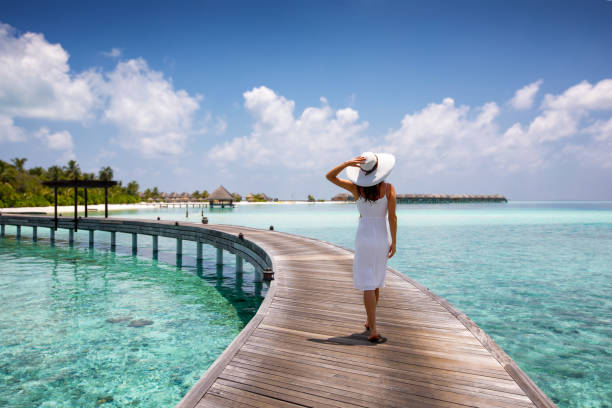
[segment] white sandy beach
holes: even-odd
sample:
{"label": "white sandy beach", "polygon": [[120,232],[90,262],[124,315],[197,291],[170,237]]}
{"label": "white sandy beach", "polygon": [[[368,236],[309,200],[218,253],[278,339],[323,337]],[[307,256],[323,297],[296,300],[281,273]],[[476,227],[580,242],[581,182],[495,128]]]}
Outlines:
{"label": "white sandy beach", "polygon": [[[108,212],[124,210],[132,210],[152,208],[162,206],[177,207],[181,206],[184,207],[186,203],[150,203],[143,202],[132,204],[108,204]],[[244,201],[233,203],[238,206],[251,205],[275,205],[324,204],[343,204],[349,202],[340,201],[309,202],[305,200],[296,201],[296,200],[280,200],[276,202],[248,202]],[[45,207],[27,207],[5,208],[0,208],[0,213],[25,213],[48,214],[54,214],[54,206],[47,206]],[[104,204],[97,204],[93,205],[88,205],[88,211],[93,212],[104,212]],[[58,213],[73,213],[75,206],[58,206]],[[77,212],[85,212],[84,205],[78,205]],[[190,203],[188,205],[197,205],[202,203]]]}

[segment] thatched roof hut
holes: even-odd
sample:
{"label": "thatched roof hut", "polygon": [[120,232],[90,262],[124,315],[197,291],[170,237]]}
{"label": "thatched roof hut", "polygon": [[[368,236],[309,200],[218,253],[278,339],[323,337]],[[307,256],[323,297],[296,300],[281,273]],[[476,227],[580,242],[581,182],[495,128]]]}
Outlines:
{"label": "thatched roof hut", "polygon": [[233,206],[234,197],[229,192],[226,188],[221,185],[211,193],[207,199],[211,208],[215,205],[221,205],[222,208],[229,203],[229,206]]}

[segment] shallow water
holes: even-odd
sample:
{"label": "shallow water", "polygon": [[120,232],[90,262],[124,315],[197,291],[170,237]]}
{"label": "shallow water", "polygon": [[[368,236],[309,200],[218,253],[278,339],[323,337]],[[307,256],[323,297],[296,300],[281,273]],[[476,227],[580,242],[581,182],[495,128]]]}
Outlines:
{"label": "shallow water", "polygon": [[[176,404],[253,316],[266,289],[253,285],[252,268],[246,267],[241,279],[237,279],[231,264],[226,265],[225,270],[215,267],[212,250],[200,271],[192,267],[188,258],[183,269],[142,257],[133,257],[126,246],[116,254],[98,246],[92,250],[81,247],[71,249],[60,241],[54,249],[43,239],[34,244],[24,238],[20,243],[10,238],[0,241],[0,290],[2,294],[0,321],[0,407],[87,407],[104,403],[104,407],[164,407]],[[78,237],[87,243],[87,236],[79,232]]]}
{"label": "shallow water", "polygon": [[[451,302],[484,329],[560,407],[612,407],[612,358],[610,354],[612,329],[612,202],[513,202],[508,204],[398,205],[398,254],[391,260],[390,265],[420,282]],[[357,211],[353,204],[314,204],[272,205],[244,205],[233,209],[205,210],[210,222],[266,228],[272,224],[276,230],[314,237],[352,248],[357,222]],[[114,216],[199,221],[202,209],[190,208],[188,218],[184,207],[120,212]],[[166,253],[155,266],[148,260],[150,243],[141,238],[138,262],[157,268],[169,268],[176,273],[181,272],[162,263],[172,263],[173,241],[165,242]],[[100,250],[109,239],[100,232]],[[195,248],[185,244],[185,251],[195,253]],[[195,279],[187,264],[185,275]],[[44,245],[40,243],[33,253],[34,258]],[[209,306],[203,299],[200,308],[209,310]],[[154,330],[153,325],[138,329]],[[227,330],[229,335],[234,336],[236,331]],[[153,406],[141,402],[138,406]],[[7,261],[0,257],[0,265]]]}

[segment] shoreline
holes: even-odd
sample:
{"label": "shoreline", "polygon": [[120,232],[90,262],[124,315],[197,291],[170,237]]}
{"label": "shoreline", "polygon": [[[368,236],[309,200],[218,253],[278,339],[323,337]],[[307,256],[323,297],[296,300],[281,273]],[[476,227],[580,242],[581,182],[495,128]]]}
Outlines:
{"label": "shoreline", "polygon": [[[152,203],[140,202],[142,203],[124,204],[108,204],[108,208],[109,212],[115,211],[147,209],[159,208],[160,206],[177,207],[177,206],[184,207],[185,204],[198,206],[205,203],[190,202],[186,203],[171,203],[166,202],[156,203]],[[272,201],[262,202],[251,202],[243,201],[234,203],[235,206],[268,205],[296,205],[315,204],[319,205],[338,204],[354,204],[354,201],[335,201],[327,200],[323,202],[318,201],[312,202],[305,200],[280,200],[276,202]],[[54,213],[54,206],[46,206],[44,207],[12,207],[0,208],[0,214],[12,214],[10,213],[22,214],[27,213],[45,215]],[[612,201],[606,200],[512,200],[513,203],[554,203],[558,202],[567,203],[612,203]],[[88,211],[97,212],[104,212],[104,204],[97,204],[93,205],[88,205]],[[58,213],[73,213],[74,205],[68,206],[58,206]],[[77,212],[81,213],[85,211],[84,205],[78,205]],[[427,203],[410,203],[413,204],[429,204]]]}
{"label": "shoreline", "polygon": [[[169,203],[165,202],[155,203],[150,203],[140,202],[142,203],[124,204],[108,204],[108,211],[134,210],[159,208],[160,206],[179,207],[177,206],[194,205],[196,206],[204,204],[207,206],[207,203],[198,202]],[[276,202],[248,202],[244,201],[233,203],[237,206],[250,205],[288,205],[311,204],[337,204],[354,203],[351,201],[336,201],[314,202],[309,202],[305,200],[280,200]],[[50,214],[54,213],[54,206],[46,206],[44,207],[14,207],[0,208],[0,214],[21,213]],[[104,204],[87,205],[88,211],[99,212],[104,212]],[[67,206],[58,206],[58,213],[74,213],[74,205]],[[85,206],[83,205],[77,205],[77,212],[85,212]]]}

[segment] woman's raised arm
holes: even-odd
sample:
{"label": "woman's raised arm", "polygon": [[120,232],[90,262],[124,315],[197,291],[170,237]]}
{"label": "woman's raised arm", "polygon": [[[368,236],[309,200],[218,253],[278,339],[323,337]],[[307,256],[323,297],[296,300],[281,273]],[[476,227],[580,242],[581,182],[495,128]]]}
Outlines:
{"label": "woman's raised arm", "polygon": [[326,178],[331,182],[351,192],[355,196],[359,195],[355,184],[348,180],[339,178],[337,177],[339,173],[347,167],[351,166],[358,167],[361,163],[365,162],[365,158],[361,156],[358,156],[341,164],[337,166],[331,170],[327,173]]}

